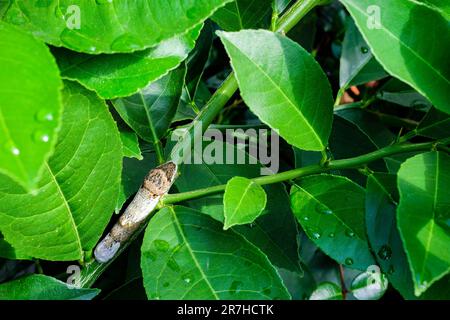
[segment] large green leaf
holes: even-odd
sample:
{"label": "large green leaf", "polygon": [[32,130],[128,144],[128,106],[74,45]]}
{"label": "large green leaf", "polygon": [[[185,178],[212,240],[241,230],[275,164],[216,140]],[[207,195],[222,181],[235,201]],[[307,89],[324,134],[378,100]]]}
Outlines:
{"label": "large green leaf", "polygon": [[228,181],[224,196],[224,216],[225,218],[224,229],[228,229],[232,226],[240,224],[247,224],[252,222],[259,216],[266,206],[267,198],[266,194],[263,188],[249,179],[241,177],[234,177]]}
{"label": "large green leaf", "polygon": [[427,290],[433,283],[450,272],[450,252],[447,247],[450,242],[450,200],[447,189],[450,184],[450,156],[440,152],[429,152],[412,157],[403,163],[398,173],[398,186],[400,194],[400,201],[397,212],[398,227],[403,241],[410,266],[414,283],[415,293],[417,297]]}
{"label": "large green leaf", "polygon": [[264,254],[257,248],[238,234],[232,231],[223,231],[220,223],[197,211],[182,207],[175,207],[162,209],[152,218],[146,231],[142,248],[141,264],[147,296],[152,299],[290,299],[289,295],[276,271]]}
{"label": "large green leaf", "polygon": [[256,29],[264,26],[263,19],[267,17],[271,10],[271,6],[272,0],[234,0],[233,2],[229,3],[225,6],[217,11],[211,18],[225,31],[237,31],[243,29]]}
{"label": "large green leaf", "polygon": [[[409,84],[429,99],[440,110],[450,113],[450,107],[448,103],[450,99],[450,67],[447,53],[450,49],[450,27],[449,22],[436,8],[440,6],[432,7],[424,5],[417,1],[411,0],[340,0],[349,11],[377,59],[389,73]],[[374,24],[369,22],[379,17],[367,10],[371,5],[373,9],[375,5],[380,11],[380,22]]]}
{"label": "large green leaf", "polygon": [[339,82],[341,88],[346,88],[349,86],[362,84],[371,81],[381,79],[387,75],[383,68],[378,64],[363,38],[353,22],[354,21],[349,21],[344,40],[342,44],[342,52],[340,62]]}
{"label": "large green leaf", "polygon": [[387,276],[390,282],[402,295],[405,299],[414,299],[414,294],[412,278],[404,248],[397,228],[396,215],[397,205],[399,198],[396,182],[396,175],[383,173],[375,173],[368,177],[366,195],[366,220],[367,234],[371,247],[376,254],[375,256],[381,269]]}
{"label": "large green leaf", "polygon": [[35,188],[43,169],[44,164],[53,149],[56,139],[56,131],[60,121],[61,105],[60,90],[62,86],[56,63],[45,45],[19,30],[0,21],[0,142],[1,149],[0,156],[0,172],[8,175],[29,190]]}
{"label": "large green leaf", "polygon": [[135,95],[125,98],[117,99],[112,101],[114,107],[120,115],[123,120],[144,140],[155,143],[161,139],[170,126],[172,120],[176,113],[177,107],[181,96],[186,70],[183,65],[159,80],[150,84]]}
{"label": "large green leaf", "polygon": [[289,143],[301,149],[319,151],[325,149],[331,129],[333,100],[329,83],[324,73],[318,64],[307,51],[291,40],[276,33],[261,30],[257,31],[246,30],[244,31],[227,33],[222,31],[219,34],[231,59],[231,63],[235,72],[243,98],[251,110],[265,123],[275,130]]}
{"label": "large green leaf", "polygon": [[364,209],[365,194],[364,189],[344,177],[328,175],[315,175],[301,179],[291,188],[291,206],[295,215],[310,239],[324,252],[339,263],[355,269],[364,270],[369,266],[374,264],[374,259],[370,252],[365,232]]}
{"label": "large green leaf", "polygon": [[34,274],[9,282],[0,285],[0,300],[91,300],[100,293],[100,289],[94,289],[74,288],[63,282],[51,277],[43,275]]}
{"label": "large green leaf", "polygon": [[84,86],[95,91],[104,99],[112,99],[131,95],[167,74],[171,70],[175,69],[187,57],[189,52],[193,49],[201,28],[199,26],[182,36],[173,38],[165,41],[161,43],[156,47],[130,54],[99,55],[98,56],[80,53],[61,48],[55,48],[54,52],[57,58],[57,61],[60,68],[62,77],[80,82]]}
{"label": "large green leaf", "polygon": [[104,0],[80,0],[76,2],[69,0],[37,1],[15,0],[13,5],[8,11],[4,18],[8,22],[15,24],[31,32],[38,38],[55,46],[62,46],[76,51],[94,54],[105,53],[132,52],[155,46],[175,36],[182,35],[200,24],[222,6],[232,0],[173,0],[169,2],[165,0],[116,0],[112,1]]}
{"label": "large green leaf", "polygon": [[0,175],[0,230],[13,247],[31,256],[49,260],[76,260],[83,258],[83,251],[92,249],[98,240],[109,220],[114,208],[119,188],[122,153],[122,146],[117,128],[105,104],[93,93],[74,83],[66,82],[63,94],[64,111],[58,140],[54,153],[46,165],[35,193],[28,193],[6,176]]}

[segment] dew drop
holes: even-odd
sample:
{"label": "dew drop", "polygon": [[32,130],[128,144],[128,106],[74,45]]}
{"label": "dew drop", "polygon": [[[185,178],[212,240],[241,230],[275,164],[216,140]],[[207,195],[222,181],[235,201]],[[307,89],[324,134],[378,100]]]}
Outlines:
{"label": "dew drop", "polygon": [[122,51],[137,50],[142,48],[143,46],[140,40],[135,37],[132,36],[127,34],[123,34],[114,40],[111,45],[111,50],[116,51]]}
{"label": "dew drop", "polygon": [[11,153],[15,156],[19,156],[20,154],[20,150],[16,147],[11,147],[10,152],[11,150]]}
{"label": "dew drop", "polygon": [[351,238],[353,238],[355,235],[355,233],[351,230],[346,230],[346,235]]}
{"label": "dew drop", "polygon": [[50,138],[48,134],[40,131],[38,131],[34,133],[33,136],[34,141],[38,142],[42,142],[46,143],[49,142]]}
{"label": "dew drop", "polygon": [[313,232],[311,235],[313,239],[318,240],[316,239],[320,239],[321,236],[320,233],[316,232]]}
{"label": "dew drop", "polygon": [[334,233],[330,233],[329,236],[330,238],[334,238],[335,236],[335,234]]}
{"label": "dew drop", "polygon": [[186,277],[182,279],[184,280],[183,281],[188,284],[191,282],[191,279],[187,277]]}
{"label": "dew drop", "polygon": [[167,241],[163,240],[156,240],[155,239],[154,244],[157,250],[162,252],[166,252],[170,249],[170,245]]}
{"label": "dew drop", "polygon": [[369,49],[367,47],[363,46],[362,48],[361,46],[361,51],[363,54],[367,54],[369,51]]}
{"label": "dew drop", "polygon": [[309,217],[308,216],[304,216],[303,219],[305,221],[309,221]]}
{"label": "dew drop", "polygon": [[392,255],[392,251],[391,247],[387,245],[383,245],[379,250],[377,253],[378,257],[383,260],[388,260],[390,259]]}
{"label": "dew drop", "polygon": [[352,258],[349,257],[345,259],[345,264],[348,265],[353,265],[354,262]]}
{"label": "dew drop", "polygon": [[35,117],[37,121],[42,122],[50,122],[54,120],[54,116],[52,112],[48,111],[49,110],[42,109],[37,112]]}
{"label": "dew drop", "polygon": [[316,212],[317,212],[321,214],[326,214],[326,215],[334,213],[331,211],[333,210],[331,210],[327,207],[319,203],[318,203],[315,208]]}

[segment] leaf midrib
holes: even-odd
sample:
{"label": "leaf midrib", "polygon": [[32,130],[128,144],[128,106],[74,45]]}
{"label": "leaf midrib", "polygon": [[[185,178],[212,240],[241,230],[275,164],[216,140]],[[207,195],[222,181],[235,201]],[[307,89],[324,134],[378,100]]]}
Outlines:
{"label": "leaf midrib", "polygon": [[175,211],[172,206],[168,209],[171,211],[174,221],[183,241],[184,242],[189,253],[196,267],[199,271],[202,278],[203,278],[211,292],[216,300],[220,300],[220,299],[216,292],[213,288],[206,275],[200,265],[189,243],[186,238],[183,230],[181,226]]}
{"label": "leaf midrib", "polygon": [[46,161],[45,165],[49,173],[51,178],[55,185],[63,203],[66,208],[71,226],[72,226],[76,236],[77,245],[79,250],[79,257],[82,258],[83,256],[83,251],[82,247],[81,240],[78,229],[72,214],[72,211],[68,202],[52,170]]}

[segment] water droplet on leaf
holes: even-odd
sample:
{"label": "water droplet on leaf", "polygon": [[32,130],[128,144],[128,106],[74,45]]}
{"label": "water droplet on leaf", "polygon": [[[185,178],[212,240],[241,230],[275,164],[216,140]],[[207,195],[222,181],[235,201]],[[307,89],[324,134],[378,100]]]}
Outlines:
{"label": "water droplet on leaf", "polygon": [[351,230],[346,230],[346,235],[351,238],[353,238],[355,235],[355,233]]}
{"label": "water droplet on leaf", "polygon": [[388,260],[390,259],[392,255],[392,251],[391,247],[387,245],[383,245],[379,250],[377,254],[380,259],[384,260]]}
{"label": "water droplet on leaf", "polygon": [[122,51],[137,50],[142,48],[143,46],[140,40],[135,37],[132,36],[127,34],[124,34],[115,39],[111,45],[111,50],[116,51]]}
{"label": "water droplet on leaf", "polygon": [[313,232],[311,235],[313,239],[317,240],[318,239],[321,237],[321,234],[317,232]]}
{"label": "water droplet on leaf", "polygon": [[369,51],[369,49],[367,47],[363,46],[362,48],[361,46],[361,51],[363,54],[367,54]]}
{"label": "water droplet on leaf", "polygon": [[353,265],[354,262],[352,258],[348,257],[350,258],[346,258],[345,260],[345,264],[348,265]]}
{"label": "water droplet on leaf", "polygon": [[37,112],[35,117],[37,121],[42,122],[49,122],[54,120],[54,116],[52,112],[48,111],[49,110],[42,109]]}
{"label": "water droplet on leaf", "polygon": [[42,142],[45,143],[49,142],[50,138],[48,134],[40,131],[38,131],[34,133],[33,136],[34,141],[38,142]]}

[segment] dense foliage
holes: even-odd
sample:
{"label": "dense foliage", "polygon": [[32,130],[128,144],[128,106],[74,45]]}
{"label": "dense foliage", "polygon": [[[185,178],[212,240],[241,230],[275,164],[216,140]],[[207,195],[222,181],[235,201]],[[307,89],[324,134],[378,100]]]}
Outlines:
{"label": "dense foliage", "polygon": [[[143,0],[49,1],[0,0],[0,299],[383,299],[450,299],[450,93],[450,2],[445,0]],[[93,254],[94,247],[127,207],[149,170],[170,160],[178,164],[179,174],[169,194],[163,196],[154,212],[110,262],[98,263]],[[252,152],[253,139],[265,147],[277,166]],[[201,155],[192,143],[201,131],[211,135],[200,142]],[[244,142],[239,145],[220,138],[230,131]],[[193,161],[185,161],[190,150]],[[249,161],[235,161],[241,156]]]}

